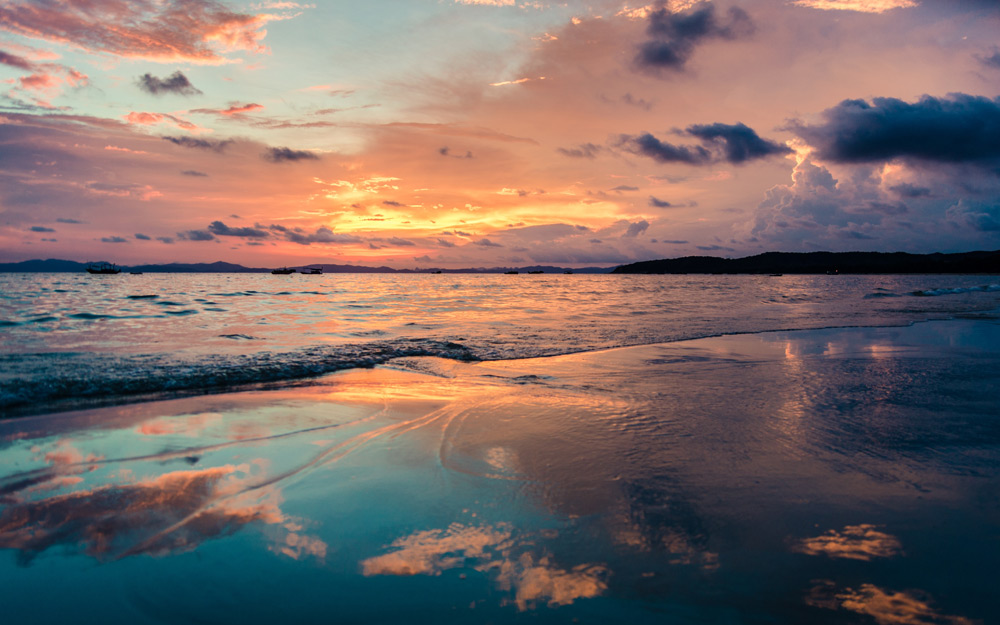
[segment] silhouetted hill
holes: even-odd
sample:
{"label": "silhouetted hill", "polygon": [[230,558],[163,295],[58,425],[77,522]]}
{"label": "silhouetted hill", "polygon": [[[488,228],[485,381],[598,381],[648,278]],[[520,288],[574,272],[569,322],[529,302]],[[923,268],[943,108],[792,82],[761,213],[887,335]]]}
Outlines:
{"label": "silhouetted hill", "polygon": [[130,266],[126,266],[124,270],[147,273],[171,273],[175,272],[192,273],[262,273],[269,272],[270,268],[249,268],[242,265],[218,261],[211,263],[185,263],[153,264]]}
{"label": "silhouetted hill", "polygon": [[844,274],[981,273],[1000,274],[1000,251],[976,251],[964,253],[944,254],[940,253],[926,254],[867,252],[820,252],[798,253],[773,252],[737,259],[697,256],[639,262],[614,268],[613,274],[676,274],[691,273],[772,274],[777,273],[800,274],[821,274],[834,272]]}
{"label": "silhouetted hill", "polygon": [[[433,268],[411,269],[395,269],[383,266],[375,267],[321,263],[305,265],[288,265],[297,269],[308,267],[322,267],[324,273],[485,273],[503,273],[513,269],[523,273],[537,272],[562,274],[568,272],[585,274],[610,273],[613,268],[591,267],[573,269],[551,266],[535,266],[516,268],[502,267],[453,269]],[[248,267],[237,264],[218,261],[211,263],[171,263],[165,264],[121,265],[123,272],[161,273],[269,273],[272,268]],[[31,260],[14,263],[0,263],[0,272],[84,272],[88,263],[57,259]]]}

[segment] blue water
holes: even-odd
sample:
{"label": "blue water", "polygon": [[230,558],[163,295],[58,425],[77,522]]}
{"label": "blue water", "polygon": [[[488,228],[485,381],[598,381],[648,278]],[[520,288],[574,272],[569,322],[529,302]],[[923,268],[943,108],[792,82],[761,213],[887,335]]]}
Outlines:
{"label": "blue water", "polygon": [[164,274],[92,276],[87,274],[0,274],[0,411],[7,415],[43,412],[91,402],[116,403],[180,393],[214,392],[254,384],[294,381],[346,368],[372,366],[402,356],[436,355],[463,360],[487,360],[543,356],[729,334],[805,328],[891,325],[988,312],[1000,308],[1000,276],[781,276],[457,275],[356,274],[275,276],[254,274]]}

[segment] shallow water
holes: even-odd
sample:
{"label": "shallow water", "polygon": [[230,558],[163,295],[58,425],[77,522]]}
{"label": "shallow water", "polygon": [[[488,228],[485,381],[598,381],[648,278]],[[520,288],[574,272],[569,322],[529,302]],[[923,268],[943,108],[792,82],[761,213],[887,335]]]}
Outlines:
{"label": "shallow water", "polygon": [[709,276],[336,274],[273,276],[269,274],[162,274],[93,276],[85,274],[0,274],[0,410],[6,416],[75,408],[88,402],[117,403],[188,393],[219,392],[256,384],[295,381],[346,368],[371,366],[404,356],[435,355],[464,360],[522,358],[737,333],[822,327],[892,325],[996,311],[1000,306],[1000,276]]}
{"label": "shallow water", "polygon": [[266,623],[529,622],[966,624],[996,622],[1000,515],[1000,322],[988,319],[920,323],[910,326],[751,334],[534,359],[470,363],[428,357],[396,359],[381,367],[340,372],[303,387],[197,397],[0,421],[0,575],[5,614],[17,622],[62,623],[71,612],[75,621],[101,623]]}

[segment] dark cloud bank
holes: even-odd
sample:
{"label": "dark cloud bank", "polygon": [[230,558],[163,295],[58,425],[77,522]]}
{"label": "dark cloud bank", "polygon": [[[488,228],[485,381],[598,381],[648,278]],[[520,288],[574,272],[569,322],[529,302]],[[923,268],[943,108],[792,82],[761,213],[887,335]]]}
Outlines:
{"label": "dark cloud bank", "polygon": [[618,144],[628,151],[645,156],[664,163],[674,162],[695,165],[706,165],[721,161],[738,164],[775,155],[789,154],[793,151],[786,146],[760,137],[754,130],[742,123],[732,124],[714,123],[714,124],[690,126],[682,133],[700,140],[702,145],[680,146],[661,140],[649,133],[638,135],[620,135]]}
{"label": "dark cloud bank", "polygon": [[948,163],[964,163],[997,168],[1000,164],[1000,100],[962,94],[953,94],[946,98],[925,96],[913,104],[894,98],[874,98],[870,103],[863,100],[846,100],[822,113],[822,124],[795,124],[791,129],[813,146],[821,159],[844,163],[884,162],[896,159]]}
{"label": "dark cloud bank", "polygon": [[662,6],[650,13],[647,31],[650,39],[640,45],[634,62],[640,70],[655,72],[666,70],[681,71],[698,45],[707,40],[714,39],[733,40],[750,36],[756,29],[748,13],[737,7],[729,8],[724,18],[718,17],[713,3],[702,3],[685,11],[674,13]]}

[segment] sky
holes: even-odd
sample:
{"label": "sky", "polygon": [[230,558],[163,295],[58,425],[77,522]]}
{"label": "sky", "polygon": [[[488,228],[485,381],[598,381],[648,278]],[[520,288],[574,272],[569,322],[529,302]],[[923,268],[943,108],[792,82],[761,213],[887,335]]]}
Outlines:
{"label": "sky", "polygon": [[227,261],[257,267],[333,263],[414,268],[551,265],[578,267],[694,255],[740,257],[768,251],[864,251],[955,252],[1000,248],[1000,2],[981,0],[674,0],[645,5],[612,0],[367,0],[363,2],[220,2],[209,0],[0,0],[0,262],[53,258],[126,264]]}

